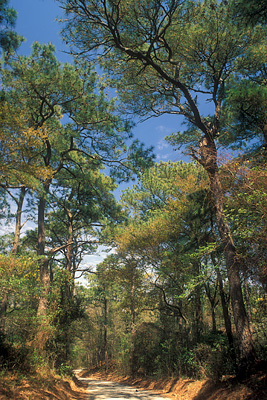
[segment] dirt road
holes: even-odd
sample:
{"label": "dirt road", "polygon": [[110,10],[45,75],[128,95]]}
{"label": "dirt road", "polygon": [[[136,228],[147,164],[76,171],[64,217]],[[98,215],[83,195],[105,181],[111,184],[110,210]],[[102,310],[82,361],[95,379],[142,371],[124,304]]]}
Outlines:
{"label": "dirt road", "polygon": [[133,387],[124,385],[116,382],[97,380],[90,378],[83,378],[79,377],[79,380],[88,385],[88,400],[122,400],[126,399],[133,400],[166,400],[166,397],[163,397],[158,394],[157,393],[145,390],[137,389]]}

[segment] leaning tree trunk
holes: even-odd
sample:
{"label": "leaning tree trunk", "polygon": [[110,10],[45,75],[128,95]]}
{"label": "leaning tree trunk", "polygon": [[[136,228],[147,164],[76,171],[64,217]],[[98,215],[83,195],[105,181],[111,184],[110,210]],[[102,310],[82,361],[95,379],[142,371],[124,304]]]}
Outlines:
{"label": "leaning tree trunk", "polygon": [[238,341],[239,357],[239,368],[240,374],[245,373],[255,361],[256,357],[248,318],[245,307],[242,293],[241,280],[239,270],[239,264],[236,249],[232,238],[231,231],[224,214],[224,195],[220,180],[217,162],[217,153],[214,141],[209,137],[205,137],[200,146],[201,159],[201,163],[207,172],[209,177],[211,191],[213,198],[216,223],[220,237],[224,252],[225,259],[229,284],[231,303]]}

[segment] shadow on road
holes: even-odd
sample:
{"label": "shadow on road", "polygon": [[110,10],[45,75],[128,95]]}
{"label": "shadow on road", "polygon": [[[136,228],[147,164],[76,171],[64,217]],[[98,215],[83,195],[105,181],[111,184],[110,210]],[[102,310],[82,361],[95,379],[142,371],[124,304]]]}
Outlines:
{"label": "shadow on road", "polygon": [[146,390],[140,390],[133,387],[122,384],[116,382],[106,381],[97,380],[89,378],[78,378],[83,384],[87,384],[88,396],[88,400],[122,400],[126,399],[137,400],[165,400],[167,399],[156,393],[151,392]]}

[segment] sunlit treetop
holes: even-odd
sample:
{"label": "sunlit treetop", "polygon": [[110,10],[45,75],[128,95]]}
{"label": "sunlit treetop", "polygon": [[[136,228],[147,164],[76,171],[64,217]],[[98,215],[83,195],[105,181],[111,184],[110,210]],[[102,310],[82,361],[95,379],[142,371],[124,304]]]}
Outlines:
{"label": "sunlit treetop", "polygon": [[157,164],[144,174],[133,188],[125,191],[122,197],[122,205],[130,211],[130,217],[126,222],[118,226],[115,231],[114,242],[119,251],[138,250],[143,251],[148,256],[149,252],[159,251],[160,248],[165,249],[176,244],[186,236],[192,236],[192,227],[197,219],[201,221],[200,225],[204,228],[207,221],[205,214],[207,210],[208,199],[207,176],[201,167],[195,163],[163,163]]}

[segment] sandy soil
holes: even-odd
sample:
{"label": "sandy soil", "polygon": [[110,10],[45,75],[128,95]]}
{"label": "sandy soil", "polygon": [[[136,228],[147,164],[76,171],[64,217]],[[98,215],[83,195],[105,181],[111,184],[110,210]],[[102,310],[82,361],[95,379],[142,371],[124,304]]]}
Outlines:
{"label": "sandy soil", "polygon": [[81,380],[83,384],[87,384],[88,396],[88,400],[124,400],[128,399],[133,400],[167,400],[162,396],[152,391],[148,390],[136,389],[135,387],[122,384],[117,382],[101,380],[90,378],[83,378]]}
{"label": "sandy soil", "polygon": [[[241,383],[237,382],[235,378],[229,377],[219,382],[214,382],[210,380],[198,380],[171,378],[152,380],[154,379],[134,378],[124,376],[120,376],[114,372],[109,373],[86,371],[81,371],[78,375],[82,382],[85,382],[84,379],[89,378],[93,381],[104,382],[109,381],[133,386],[133,390],[152,390],[155,395],[173,400],[267,400],[267,374],[262,372],[253,376],[248,380]],[[122,397],[101,397],[103,398],[94,397],[94,392],[90,393],[90,386],[88,387],[89,395],[89,400],[118,399]],[[104,390],[105,384],[102,387]],[[154,400],[156,398],[150,397]]]}

